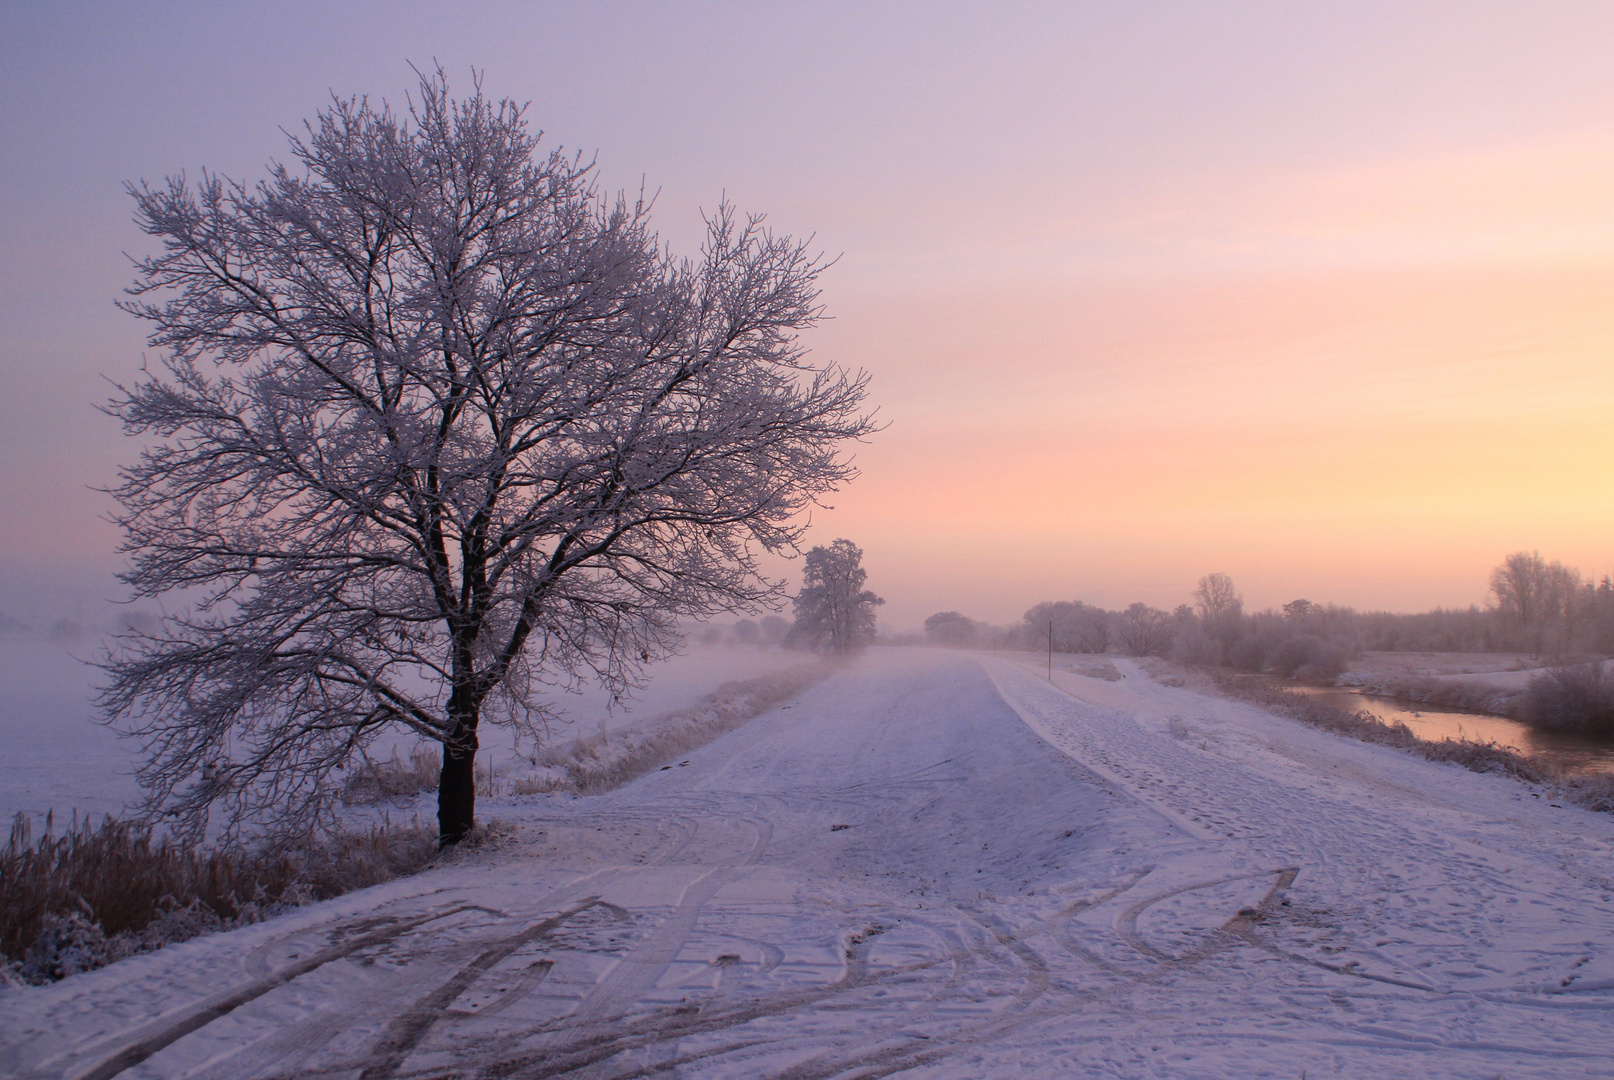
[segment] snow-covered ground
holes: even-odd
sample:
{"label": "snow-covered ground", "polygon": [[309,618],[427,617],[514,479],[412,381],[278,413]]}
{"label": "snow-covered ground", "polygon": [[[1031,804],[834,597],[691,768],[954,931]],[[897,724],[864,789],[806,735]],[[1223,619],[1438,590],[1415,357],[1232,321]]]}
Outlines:
{"label": "snow-covered ground", "polygon": [[512,844],[230,934],[200,939],[45,988],[0,991],[0,1074],[37,1077],[254,1077],[883,1077],[1614,1077],[1614,822],[1504,780],[1325,735],[1245,706],[1155,684],[1127,660],[1116,682],[1056,672],[1056,686],[1011,660],[940,652],[883,650],[673,766],[602,797],[536,798],[482,808],[518,829]]}

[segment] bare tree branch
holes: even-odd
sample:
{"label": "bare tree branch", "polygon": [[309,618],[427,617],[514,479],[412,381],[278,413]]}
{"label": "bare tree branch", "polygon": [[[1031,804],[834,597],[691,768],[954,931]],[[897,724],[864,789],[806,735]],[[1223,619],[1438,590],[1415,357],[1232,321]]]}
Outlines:
{"label": "bare tree branch", "polygon": [[162,250],[140,261],[125,309],[150,324],[163,369],[119,390],[107,407],[146,447],[115,489],[136,594],[181,597],[185,611],[152,634],[130,634],[106,660],[105,713],[146,748],[142,777],[151,807],[197,830],[220,808],[229,827],[306,823],[326,805],[327,781],[383,730],[405,728],[445,744],[441,836],[451,843],[472,825],[471,764],[483,715],[525,724],[544,717],[543,688],[593,679],[620,693],[675,644],[677,617],[763,607],[783,595],[758,569],[760,553],[795,551],[803,511],[856,474],[840,447],[872,432],[864,374],[810,364],[796,336],[821,317],[817,279],[825,264],[801,243],[720,205],[698,261],[671,259],[649,227],[647,203],[603,199],[581,157],[539,153],[518,106],[475,96],[456,102],[438,70],[403,117],[363,100],[337,100],[290,143],[292,159],[254,186],[213,175],[130,187],[139,223]]}

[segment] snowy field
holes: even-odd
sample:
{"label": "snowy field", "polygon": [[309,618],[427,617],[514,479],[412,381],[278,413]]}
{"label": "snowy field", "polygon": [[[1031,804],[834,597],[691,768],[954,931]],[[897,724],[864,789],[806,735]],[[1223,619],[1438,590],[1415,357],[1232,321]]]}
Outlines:
{"label": "snowy field", "polygon": [[591,1077],[809,1078],[856,1077],[1371,1078],[1614,1077],[1614,818],[1552,804],[1549,793],[1304,728],[1249,707],[1155,684],[1132,662],[1117,659],[1118,681],[1056,672],[1056,686],[1010,660],[942,652],[877,650],[864,661],[665,770],[601,797],[539,797],[482,806],[517,831],[509,845],[230,934],[200,939],[44,988],[0,990],[0,1075],[27,1077]]}
{"label": "snowy field", "polygon": [[[0,762],[0,820],[8,822],[19,810],[41,819],[48,810],[64,821],[76,810],[81,817],[117,813],[138,796],[133,748],[94,720],[92,684],[99,673],[77,657],[95,655],[94,640],[63,641],[17,635],[0,638],[0,744],[8,748]],[[727,680],[745,680],[803,664],[803,654],[743,647],[717,648],[691,647],[688,652],[649,669],[650,684],[629,702],[614,707],[606,694],[596,688],[577,694],[555,692],[550,699],[563,719],[550,734],[555,741],[596,733],[686,707]],[[482,732],[483,753],[478,758],[502,774],[511,768],[516,749],[508,729],[490,727]],[[405,756],[413,738],[396,741]],[[377,748],[384,758],[393,746],[385,743]]]}

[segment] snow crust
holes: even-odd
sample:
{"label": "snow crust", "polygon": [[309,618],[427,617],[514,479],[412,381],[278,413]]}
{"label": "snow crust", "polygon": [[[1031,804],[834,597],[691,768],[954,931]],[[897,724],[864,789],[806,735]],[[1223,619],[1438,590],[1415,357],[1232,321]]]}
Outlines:
{"label": "snow crust", "polygon": [[1155,684],[1129,660],[1115,682],[1056,671],[1054,685],[1014,661],[943,652],[878,650],[863,662],[661,771],[600,797],[535,797],[482,808],[516,830],[510,845],[232,933],[193,941],[46,987],[0,990],[0,1074],[36,1077],[108,1075],[106,1062],[129,1064],[130,1077],[360,1076],[1001,1077],[1614,1077],[1614,951],[1610,939],[1614,822],[1513,783],[1319,733],[1250,707]]}

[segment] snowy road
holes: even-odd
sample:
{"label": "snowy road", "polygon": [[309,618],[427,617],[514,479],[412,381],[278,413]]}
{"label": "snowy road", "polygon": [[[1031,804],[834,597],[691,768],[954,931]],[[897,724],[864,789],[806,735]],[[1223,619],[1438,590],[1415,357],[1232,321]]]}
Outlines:
{"label": "snowy road", "polygon": [[484,807],[521,830],[520,845],[41,989],[0,991],[0,1074],[36,1077],[783,1077],[1531,1077],[1614,1076],[1614,820],[1536,797],[1518,784],[1331,737],[1241,705],[1157,685],[1125,661],[1115,683],[1056,671],[1054,685],[1011,661],[941,652],[881,652],[670,768],[606,796]]}

